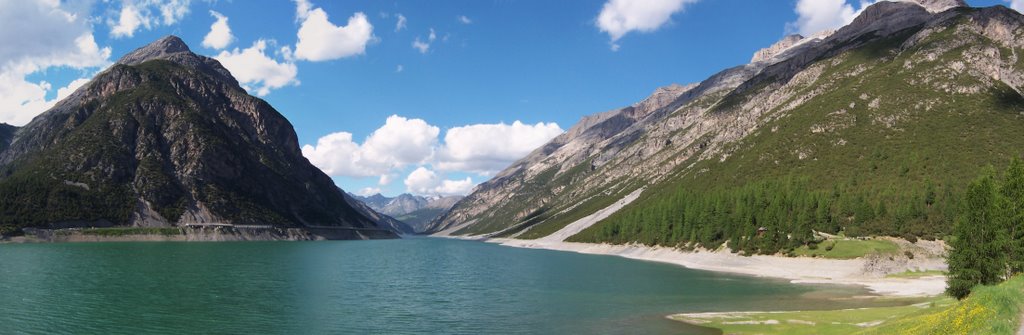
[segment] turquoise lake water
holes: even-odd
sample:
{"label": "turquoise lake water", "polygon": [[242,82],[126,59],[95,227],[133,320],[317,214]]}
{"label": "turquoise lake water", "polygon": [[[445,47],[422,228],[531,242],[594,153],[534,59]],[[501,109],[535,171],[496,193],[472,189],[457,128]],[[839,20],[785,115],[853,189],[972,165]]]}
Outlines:
{"label": "turquoise lake water", "polygon": [[111,333],[314,334],[337,333],[368,334],[485,334],[704,334],[708,331],[665,319],[666,315],[683,312],[840,308],[864,303],[834,298],[863,294],[860,288],[796,285],[780,281],[691,270],[676,266],[614,257],[504,247],[487,243],[428,238],[400,240],[292,242],[0,244],[0,333]]}

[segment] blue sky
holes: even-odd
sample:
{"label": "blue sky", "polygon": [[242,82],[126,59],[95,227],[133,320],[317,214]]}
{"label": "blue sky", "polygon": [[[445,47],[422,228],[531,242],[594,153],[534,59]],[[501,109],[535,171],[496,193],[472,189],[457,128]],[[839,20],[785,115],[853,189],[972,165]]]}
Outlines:
{"label": "blue sky", "polygon": [[[286,83],[256,93],[261,83],[248,83],[246,87],[271,103],[294,124],[301,145],[311,145],[308,156],[348,191],[378,191],[393,195],[411,190],[417,193],[464,193],[514,159],[573,125],[581,116],[634,104],[661,85],[697,82],[727,67],[746,64],[753,53],[790,33],[801,31],[797,0],[620,0],[556,1],[541,0],[347,1],[222,0],[216,1],[156,0],[66,1],[56,4],[43,0],[33,9],[32,1],[0,4],[0,29],[0,42],[22,43],[34,33],[41,39],[59,34],[30,27],[37,12],[60,10],[78,17],[60,33],[73,38],[90,33],[98,50],[32,44],[23,54],[0,54],[4,75],[0,77],[0,111],[1,122],[23,123],[57,99],[60,89],[80,78],[86,78],[125,53],[170,33],[182,37],[197,53],[210,56],[239,55],[262,39],[264,61],[294,73],[272,74],[255,59],[239,57],[234,62],[222,61],[232,72],[249,71],[256,77],[273,76]],[[373,31],[361,46],[310,53],[298,50],[298,32],[317,9],[327,15],[328,28],[345,27],[359,12]],[[648,10],[633,20],[638,29],[621,28],[625,34],[613,42],[614,31],[602,28],[597,17],[610,6],[634,2],[668,8]],[[211,10],[226,18],[233,39],[222,49],[202,45],[216,19]],[[801,0],[837,4],[836,10],[861,8],[860,0]],[[125,7],[139,13],[141,24],[124,26]],[[1010,5],[1004,0],[968,0],[972,6]],[[314,42],[330,50],[344,34]],[[386,143],[386,134],[415,144]],[[417,41],[430,44],[425,52],[412,46]],[[330,145],[318,146],[318,140],[332,134]],[[378,140],[363,142],[379,129]],[[482,145],[498,148],[495,153],[482,149]],[[403,27],[398,28],[399,15],[405,18]],[[453,128],[458,129],[449,141],[446,137]],[[19,16],[25,23],[10,22]]]}

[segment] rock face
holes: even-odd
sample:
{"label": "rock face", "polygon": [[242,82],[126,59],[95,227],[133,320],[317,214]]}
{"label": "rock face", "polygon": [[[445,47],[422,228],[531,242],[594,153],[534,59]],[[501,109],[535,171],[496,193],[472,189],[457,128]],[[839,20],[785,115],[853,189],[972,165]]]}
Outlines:
{"label": "rock face", "polygon": [[[971,179],[979,165],[1002,163],[1015,153],[1012,145],[995,145],[989,135],[1011,142],[1024,127],[1023,123],[994,120],[1020,113],[1024,71],[1018,58],[1024,51],[1024,16],[1004,7],[948,9],[965,6],[961,0],[919,0],[908,2],[880,2],[869,7],[847,27],[808,38],[789,37],[755,55],[752,63],[725,70],[697,84],[666,87],[636,105],[585,117],[570,130],[508,167],[431,223],[430,230],[436,234],[541,237],[613,203],[642,187],[653,197],[667,189],[743,187],[762,180],[789,175],[812,178],[824,189],[840,186],[838,178],[873,170],[872,181],[885,180],[887,184],[855,185],[866,194],[881,194],[889,190],[921,185],[922,180]],[[955,134],[992,154],[963,156],[965,161],[938,158],[947,152],[940,134]],[[871,161],[894,156],[913,157],[899,163]],[[648,201],[643,196],[628,207],[644,206]],[[1007,128],[994,130],[987,127],[998,124]]]}
{"label": "rock face", "polygon": [[968,7],[964,0],[907,0],[907,1],[916,3],[923,7],[930,12],[934,13],[938,13],[953,8],[964,7]]}
{"label": "rock face", "polygon": [[411,229],[409,233],[423,233],[430,221],[449,209],[463,197],[459,196],[431,196],[427,197],[408,194],[402,194],[393,198],[388,198],[380,194],[376,194],[368,197],[350,196],[364,203],[375,211],[396,218]]}
{"label": "rock face", "polygon": [[12,227],[145,226],[171,226],[195,223],[223,223],[241,225],[268,225],[280,228],[325,228],[358,230],[368,237],[394,237],[395,233],[379,227],[374,219],[351,205],[328,177],[302,157],[291,123],[264,101],[248,95],[216,60],[194,54],[178,37],[169,36],[130,53],[51,109],[13,133],[8,147],[0,153],[0,225]]}
{"label": "rock face", "polygon": [[787,36],[778,42],[767,48],[762,49],[755,53],[750,63],[754,63],[768,61],[789,49],[803,40],[804,40],[804,36],[797,34]]}
{"label": "rock face", "polygon": [[8,148],[13,137],[18,128],[8,124],[0,123],[0,153],[4,152]]}

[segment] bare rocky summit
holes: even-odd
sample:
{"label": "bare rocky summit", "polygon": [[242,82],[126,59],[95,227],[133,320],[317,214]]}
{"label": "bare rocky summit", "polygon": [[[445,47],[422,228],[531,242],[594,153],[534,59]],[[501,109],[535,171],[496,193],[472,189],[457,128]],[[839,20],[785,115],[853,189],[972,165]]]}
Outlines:
{"label": "bare rocky summit", "polygon": [[753,63],[768,61],[799,43],[805,39],[805,37],[798,34],[790,35],[785,37],[771,46],[757,51],[750,61]]}

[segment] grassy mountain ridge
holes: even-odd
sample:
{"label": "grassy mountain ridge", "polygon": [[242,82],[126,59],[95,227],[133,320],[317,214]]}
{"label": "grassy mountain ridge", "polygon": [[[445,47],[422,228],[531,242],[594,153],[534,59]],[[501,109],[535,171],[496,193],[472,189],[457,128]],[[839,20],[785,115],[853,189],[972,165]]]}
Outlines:
{"label": "grassy mountain ridge", "polygon": [[[1018,92],[1024,84],[1022,15],[1005,7],[961,8],[930,12],[913,3],[880,2],[867,8],[853,23],[835,32],[798,41],[767,60],[723,71],[702,83],[674,93],[674,97],[615,132],[586,137],[589,130],[615,119],[604,113],[586,118],[561,138],[514,165],[461,202],[437,223],[448,233],[532,238],[544,236],[616,201],[636,188],[646,188],[641,198],[609,218],[570,239],[574,241],[718,246],[727,240],[751,252],[777,252],[810,242],[811,230],[854,235],[894,235],[912,238],[939,238],[948,233],[961,190],[983,165],[1005,166],[1012,157],[1022,154],[1024,100]],[[760,227],[769,241],[751,242]],[[624,116],[632,107],[617,112]]]}
{"label": "grassy mountain ridge", "polygon": [[[1003,7],[983,9],[956,9],[954,15],[881,38],[875,38],[835,56],[815,61],[809,68],[817,77],[792,89],[810,98],[795,105],[785,101],[763,115],[758,130],[738,141],[704,154],[707,158],[682,171],[674,179],[653,189],[632,205],[574,238],[579,241],[633,241],[672,245],[694,242],[715,247],[729,237],[756,239],[756,229],[769,225],[769,240],[774,231],[805,237],[803,241],[788,241],[791,246],[809,241],[809,228],[832,233],[844,230],[855,235],[877,234],[940,237],[949,232],[959,192],[983,165],[1005,166],[1011,158],[1021,154],[1024,143],[1024,100],[1018,92],[1020,67],[1017,51],[1024,51],[1016,42],[996,41],[986,34],[995,22],[1012,24],[1014,34],[1020,37],[1021,15]],[[774,84],[734,93],[706,113],[714,115],[743,114],[745,105],[770,95],[784,85]],[[661,224],[636,225],[636,219],[662,212],[681,213],[680,207],[703,201],[725,201],[726,205],[706,204],[690,211],[685,222],[670,228]],[[735,190],[760,184],[769,198],[759,205],[729,206],[751,196]],[[689,231],[711,229],[706,227],[722,228],[718,236],[694,237]],[[787,178],[803,180],[798,188],[802,195],[787,194]],[[760,251],[776,252],[787,242],[774,241],[775,246]],[[682,232],[650,233],[645,229],[678,230]],[[964,63],[983,58],[989,60],[982,65]],[[790,204],[793,199],[811,198],[803,204]],[[995,78],[1006,75],[1015,86]],[[986,73],[986,66],[993,66],[999,74]],[[819,218],[801,212],[820,212]]]}

